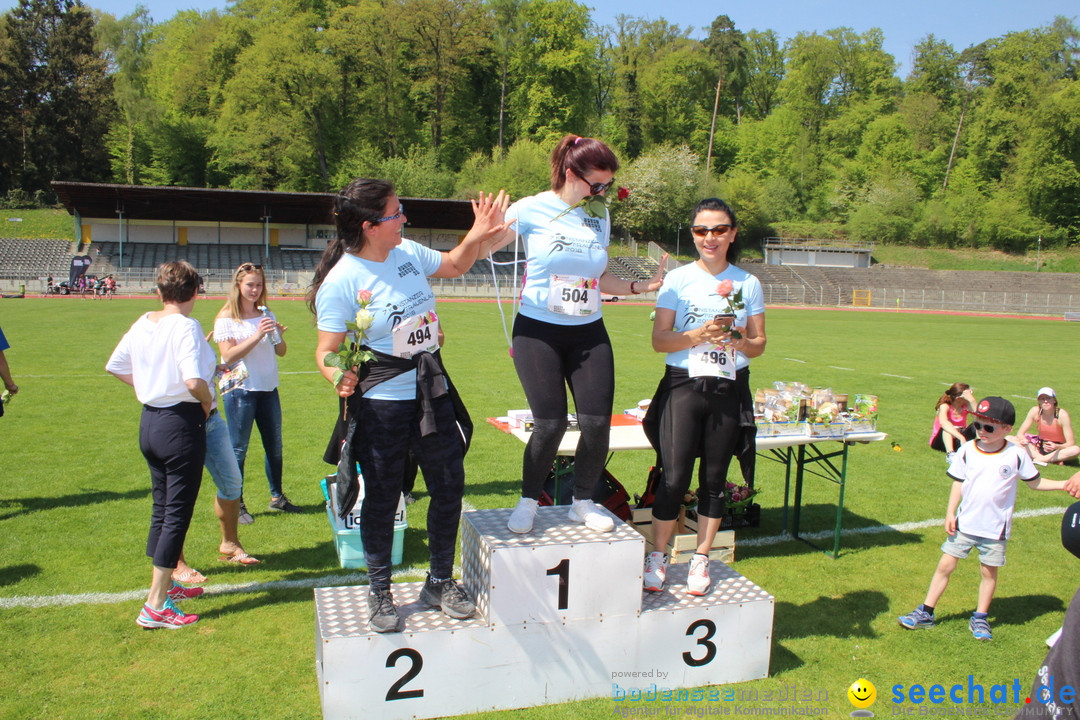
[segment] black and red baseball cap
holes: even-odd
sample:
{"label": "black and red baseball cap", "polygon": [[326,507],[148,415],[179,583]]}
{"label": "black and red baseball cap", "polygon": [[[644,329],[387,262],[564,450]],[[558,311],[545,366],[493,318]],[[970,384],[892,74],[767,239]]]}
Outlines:
{"label": "black and red baseball cap", "polygon": [[975,414],[980,417],[1006,425],[1013,425],[1015,421],[1015,409],[1011,402],[1001,397],[995,396],[991,396],[981,399],[978,403],[975,410]]}

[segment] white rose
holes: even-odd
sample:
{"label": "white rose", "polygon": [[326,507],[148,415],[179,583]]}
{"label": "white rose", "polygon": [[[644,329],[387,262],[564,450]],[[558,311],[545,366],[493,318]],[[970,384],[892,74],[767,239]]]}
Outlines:
{"label": "white rose", "polygon": [[374,318],[369,310],[362,308],[357,312],[355,320],[356,324],[361,331],[365,331],[372,326]]}

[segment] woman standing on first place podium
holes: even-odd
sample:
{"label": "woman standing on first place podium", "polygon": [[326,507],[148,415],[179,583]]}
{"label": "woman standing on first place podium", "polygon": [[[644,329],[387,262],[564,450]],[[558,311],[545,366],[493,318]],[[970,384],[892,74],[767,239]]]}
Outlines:
{"label": "woman standing on first place podium", "polygon": [[625,295],[653,291],[661,286],[662,269],[649,281],[626,281],[607,273],[610,218],[604,200],[620,164],[610,148],[596,139],[567,135],[559,143],[552,154],[551,190],[515,202],[506,213],[508,221],[517,221],[517,234],[525,243],[526,265],[518,315],[514,322],[512,343],[514,363],[533,417],[533,429],[524,454],[521,498],[509,519],[507,528],[516,533],[528,533],[532,528],[540,495],[567,426],[567,383],[574,398],[580,435],[575,457],[575,485],[569,519],[602,533],[614,530],[612,518],[598,509],[591,498],[606,461],[614,387],[613,351],[600,313],[600,292]]}
{"label": "woman standing on first place podium", "polygon": [[700,202],[692,215],[691,230],[700,259],[670,272],[657,298],[652,341],[654,351],[666,353],[664,376],[645,423],[659,426],[658,443],[652,436],[663,467],[663,481],[658,485],[653,506],[654,547],[659,549],[648,556],[644,572],[644,589],[662,591],[669,557],[663,552],[672,536],[681,505],[692,478],[695,460],[700,455],[697,550],[691,560],[687,582],[690,595],[705,595],[710,585],[708,555],[724,514],[725,489],[730,462],[744,436],[744,428],[753,425],[752,398],[749,388],[749,360],[764,353],[766,344],[763,293],[759,279],[732,264],[739,254],[735,212],[723,201],[714,197]]}
{"label": "woman standing on first place podium", "polygon": [[[329,243],[316,270],[308,300],[317,317],[318,334],[316,359],[319,370],[346,402],[350,418],[357,420],[350,448],[362,471],[365,494],[361,509],[361,535],[370,583],[368,599],[369,625],[376,632],[398,632],[400,619],[391,594],[392,551],[395,515],[409,451],[415,454],[431,497],[427,521],[431,568],[419,599],[455,619],[471,618],[476,606],[452,576],[464,485],[464,438],[458,426],[452,386],[438,354],[438,320],[429,277],[454,278],[464,274],[473,264],[479,252],[505,232],[504,215],[508,202],[503,192],[473,201],[474,224],[455,249],[443,253],[401,237],[406,213],[389,182],[359,178],[335,197],[336,237]],[[341,372],[326,364],[326,357],[347,341],[347,322],[364,327],[363,346],[376,354],[376,361]],[[365,310],[362,325],[358,311]]]}

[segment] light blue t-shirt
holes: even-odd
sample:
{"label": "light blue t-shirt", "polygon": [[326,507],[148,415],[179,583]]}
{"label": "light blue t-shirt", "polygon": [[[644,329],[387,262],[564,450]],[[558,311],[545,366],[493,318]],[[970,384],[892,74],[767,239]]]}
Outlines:
{"label": "light blue t-shirt", "polygon": [[[721,280],[731,280],[733,284],[732,297],[741,290],[744,307],[733,311],[737,318],[732,326],[746,327],[748,317],[764,314],[765,308],[762,289],[759,279],[730,263],[721,274],[713,275],[694,262],[680,267],[667,274],[657,296],[656,307],[675,311],[674,331],[681,332],[703,326],[717,314],[732,312],[728,299],[718,293],[717,288]],[[675,352],[667,353],[665,361],[667,365],[688,370],[689,352],[688,348]],[[749,365],[749,360],[742,352],[736,352],[736,369],[743,369]]]}
{"label": "light blue t-shirt", "polygon": [[[345,253],[329,272],[319,288],[316,298],[317,328],[327,332],[347,332],[345,322],[353,322],[360,307],[356,294],[361,290],[370,290],[373,298],[367,308],[374,318],[372,325],[365,333],[365,344],[375,350],[393,355],[393,331],[402,320],[435,309],[435,297],[427,278],[437,272],[442,262],[442,253],[404,238],[390,253],[387,260],[378,263]],[[368,391],[363,397],[382,400],[410,400],[415,398],[416,371],[412,370],[380,384]]]}
{"label": "light blue t-shirt", "polygon": [[530,318],[559,325],[582,325],[596,321],[601,315],[598,296],[596,311],[588,315],[577,316],[553,312],[548,308],[552,274],[597,279],[607,270],[610,229],[610,218],[592,218],[579,206],[556,220],[569,206],[554,191],[546,191],[537,195],[524,198],[511,205],[506,214],[506,220],[517,219],[516,230],[524,242],[526,255],[526,267],[521,294],[520,313]]}

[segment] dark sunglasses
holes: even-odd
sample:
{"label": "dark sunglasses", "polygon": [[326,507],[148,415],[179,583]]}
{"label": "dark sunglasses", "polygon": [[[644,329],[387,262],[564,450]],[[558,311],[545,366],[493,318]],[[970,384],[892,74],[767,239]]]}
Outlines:
{"label": "dark sunglasses", "polygon": [[236,272],[238,276],[243,273],[247,273],[252,272],[256,270],[262,270],[263,266],[260,264],[245,263],[240,266],[239,267]]}
{"label": "dark sunglasses", "polygon": [[988,433],[992,433],[1005,426],[988,423],[981,423],[977,421],[972,422],[972,427],[977,431],[983,431]]}
{"label": "dark sunglasses", "polygon": [[705,238],[711,233],[717,236],[721,236],[731,231],[734,226],[729,224],[723,224],[712,227],[696,225],[689,228],[694,237]]}
{"label": "dark sunglasses", "polygon": [[612,187],[615,183],[615,177],[608,183],[591,182],[582,176],[578,176],[589,185],[590,193],[593,196],[601,194]]}

